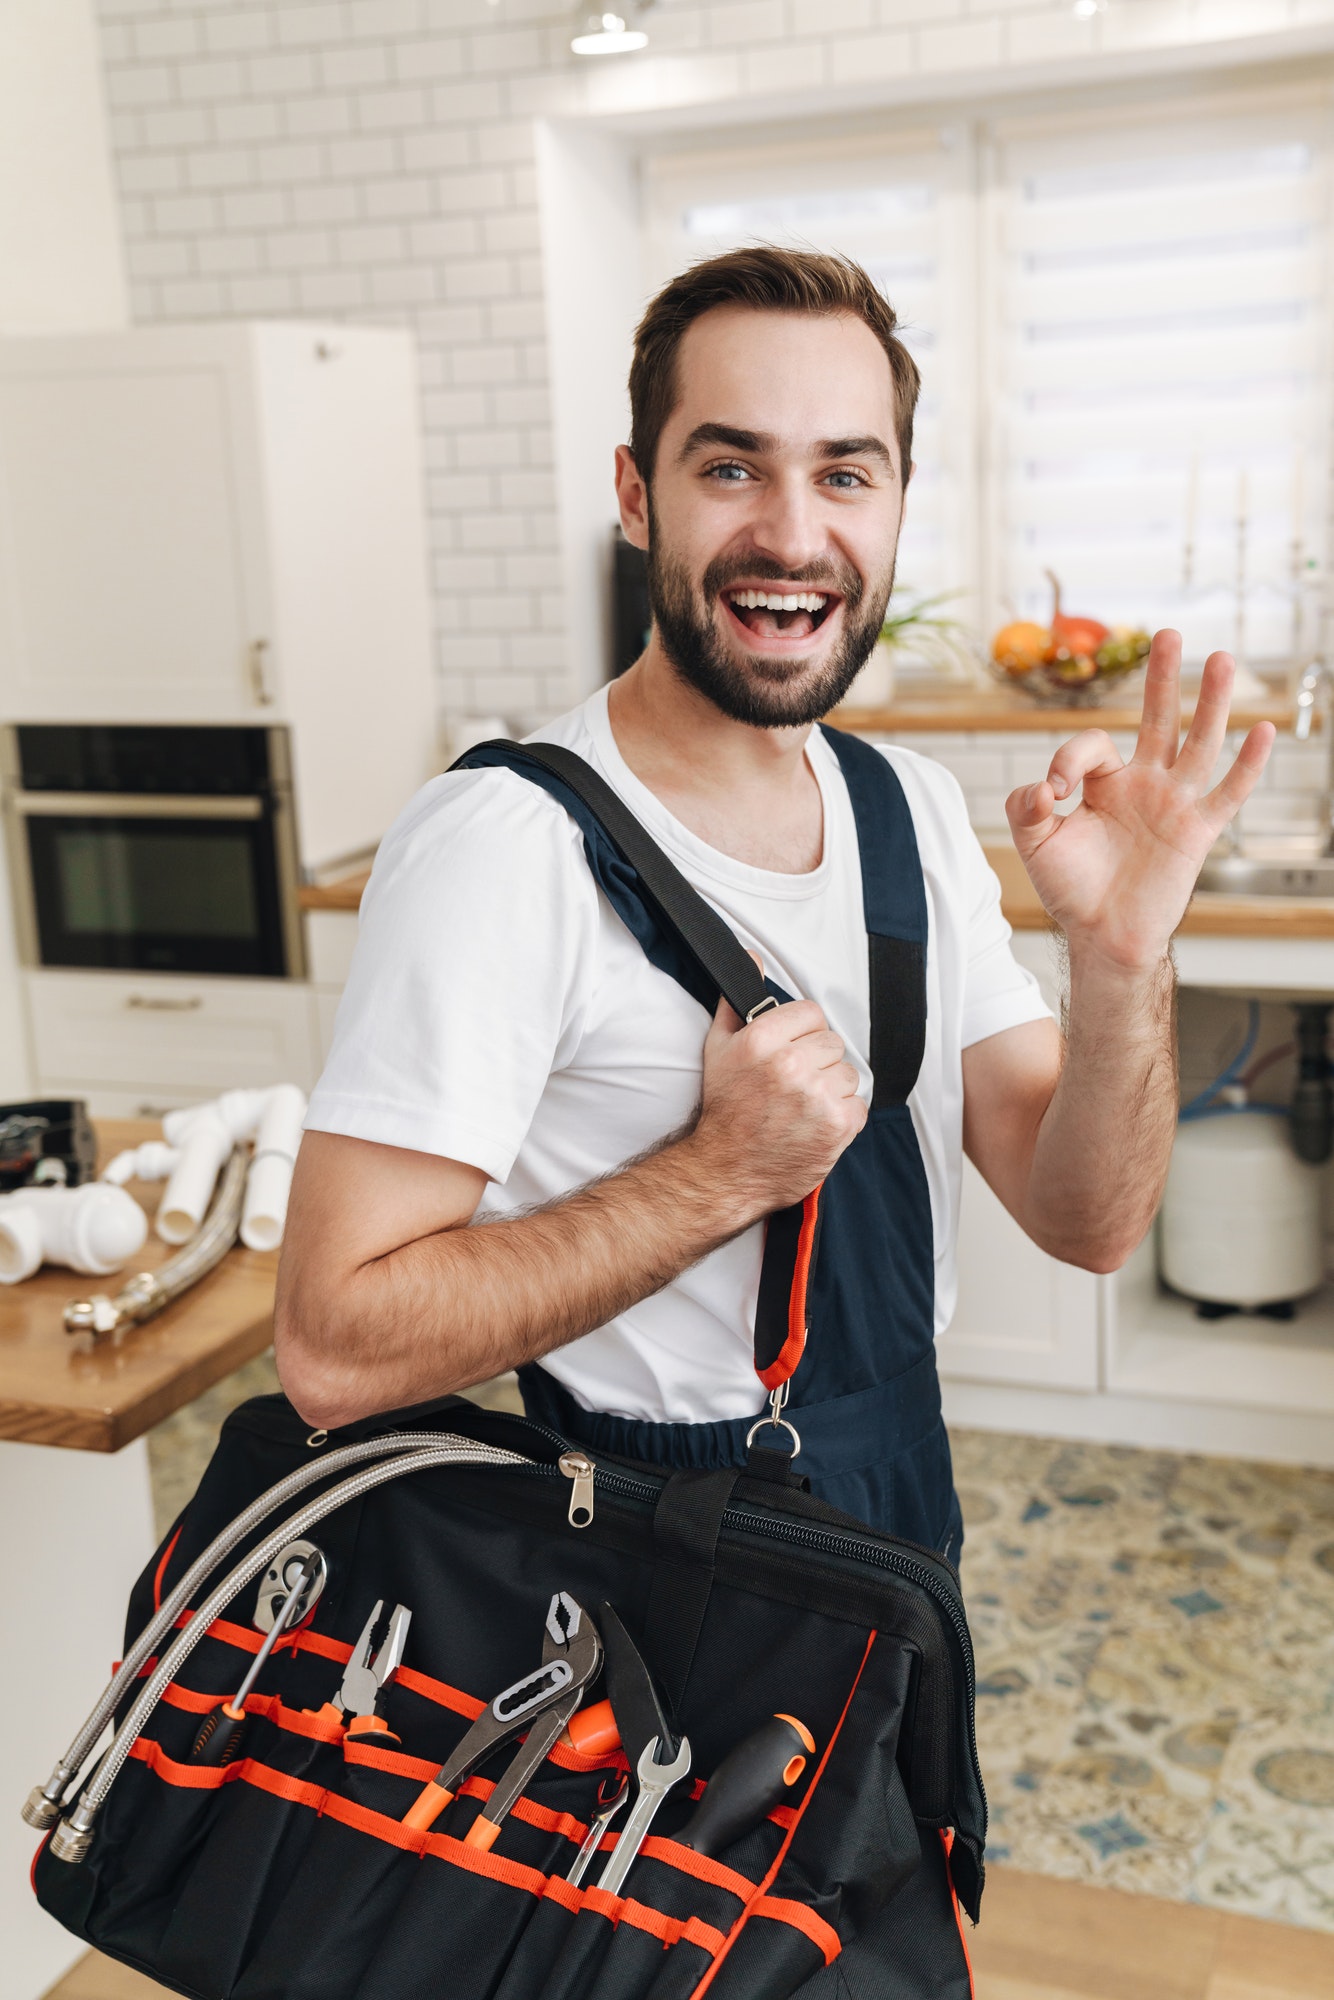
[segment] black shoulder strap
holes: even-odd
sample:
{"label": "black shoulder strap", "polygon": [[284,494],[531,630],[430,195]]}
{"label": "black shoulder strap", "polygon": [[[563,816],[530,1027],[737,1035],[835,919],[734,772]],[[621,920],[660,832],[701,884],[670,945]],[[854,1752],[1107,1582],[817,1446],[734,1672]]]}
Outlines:
{"label": "black shoulder strap", "polygon": [[728,926],[691,885],[608,783],[578,754],[562,746],[545,743],[515,743],[500,739],[476,746],[458,761],[460,765],[499,763],[509,766],[526,764],[551,777],[585,807],[638,878],[639,886],[664,924],[701,968],[710,986],[723,994],[744,1021],[777,1002],[754,961]]}

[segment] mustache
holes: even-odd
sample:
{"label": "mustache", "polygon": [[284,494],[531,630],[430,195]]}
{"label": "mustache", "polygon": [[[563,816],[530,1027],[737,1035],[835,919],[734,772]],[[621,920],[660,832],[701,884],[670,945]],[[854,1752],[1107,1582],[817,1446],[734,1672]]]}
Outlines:
{"label": "mustache", "polygon": [[817,560],[795,569],[784,566],[771,558],[755,557],[745,560],[732,557],[718,557],[708,565],[700,582],[705,598],[717,596],[736,580],[771,582],[803,588],[826,588],[842,596],[850,610],[855,608],[864,594],[864,581],[850,565],[837,565],[827,560]]}

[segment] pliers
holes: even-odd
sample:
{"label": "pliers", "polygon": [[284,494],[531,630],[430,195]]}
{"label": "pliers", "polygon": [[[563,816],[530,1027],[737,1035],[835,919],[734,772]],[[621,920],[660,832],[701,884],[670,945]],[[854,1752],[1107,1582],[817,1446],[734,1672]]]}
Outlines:
{"label": "pliers", "polygon": [[327,1718],[345,1721],[347,1738],[375,1735],[387,1744],[398,1744],[401,1740],[378,1713],[379,1694],[401,1664],[412,1613],[406,1606],[396,1603],[379,1649],[372,1655],[373,1638],[382,1614],[384,1600],[377,1600],[348,1659],[336,1697],[319,1712]]}
{"label": "pliers", "polygon": [[541,1666],[497,1694],[471,1726],[447,1760],[404,1816],[403,1824],[421,1831],[430,1827],[455,1796],[462,1782],[497,1746],[526,1727],[527,1735],[467,1834],[465,1843],[485,1851],[493,1847],[503,1820],[564,1731],[585,1690],[598,1673],[602,1660],[602,1642],[590,1617],[567,1592],[558,1592],[552,1596],[545,1622]]}

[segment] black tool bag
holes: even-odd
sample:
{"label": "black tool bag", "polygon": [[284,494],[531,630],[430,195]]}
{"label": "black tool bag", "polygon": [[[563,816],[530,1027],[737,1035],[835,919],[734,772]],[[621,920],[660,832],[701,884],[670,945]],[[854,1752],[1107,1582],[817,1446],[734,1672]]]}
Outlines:
{"label": "black tool bag", "polygon": [[[973,1742],[973,1659],[956,1573],[939,1555],[873,1531],[812,1496],[784,1453],[763,1446],[787,1427],[761,1422],[745,1468],[679,1471],[595,1457],[538,1424],[451,1399],[324,1433],[273,1396],[234,1412],[197,1494],[134,1591],[122,1669],[24,1816],[53,1831],[35,1861],[35,1892],[48,1911],[91,1944],[196,2000],[733,2000],[963,2000],[972,1990],[958,1911],[978,1917],[986,1809]],[[538,1668],[553,1594],[588,1610],[609,1604],[655,1681],[670,1724],[691,1743],[691,1776],[667,1797],[617,1894],[598,1888],[601,1852],[577,1889],[566,1879],[594,1816],[628,1763],[623,1749],[581,1752],[558,1740],[485,1847],[469,1841],[513,1746],[480,1763],[429,1827],[404,1821],[487,1703]],[[528,749],[594,809],[669,935],[744,1017],[774,1002],[745,951],[595,776],[564,751]],[[816,1746],[785,1801],[709,1856],[676,1840],[709,1774],[774,1714],[797,1718]],[[231,1762],[201,1762],[196,1739],[258,1654],[257,1601],[297,1544],[322,1554],[323,1590],[263,1663]],[[383,1734],[353,1732],[334,1695],[375,1602],[412,1611],[403,1660],[382,1691]],[[762,1380],[778,1399],[796,1363],[785,1280],[773,1353],[756,1353]],[[114,1713],[116,1737],[90,1775],[79,1777]]]}
{"label": "black tool bag", "polygon": [[[955,1573],[940,1557],[867,1530],[780,1478],[594,1462],[591,1488],[559,1467],[566,1442],[538,1425],[452,1400],[314,1435],[281,1396],[253,1400],[231,1415],[198,1493],[136,1587],[128,1615],[125,1683],[116,1703],[121,1758],[81,1860],[61,1860],[44,1841],[33,1875],[43,1907],[98,1949],[199,2000],[680,2000],[709,1991],[716,2000],[964,2000],[971,1990],[958,1906],[977,1917],[986,1813],[973,1744],[973,1661]],[[592,1607],[609,1600],[640,1647],[693,1750],[692,1777],[667,1801],[617,1897],[563,1879],[621,1751],[588,1756],[557,1745],[484,1853],[465,1842],[497,1771],[484,1765],[428,1833],[404,1828],[403,1815],[489,1698],[537,1665],[542,1620],[557,1589]],[[672,1841],[703,1782],[733,1746],[776,1711],[800,1717],[817,1747],[791,1800],[713,1859]],[[329,1578],[309,1620],[279,1642],[251,1696],[239,1756],[220,1768],[191,1761],[202,1718],[235,1691],[261,1640],[252,1620],[257,1578],[298,1535],[323,1551]],[[413,1610],[404,1663],[384,1691],[381,1710],[402,1748],[380,1748],[323,1713],[374,1600]],[[239,1514],[241,1534],[210,1569],[204,1552]],[[64,1803],[74,1822],[106,1772]]]}

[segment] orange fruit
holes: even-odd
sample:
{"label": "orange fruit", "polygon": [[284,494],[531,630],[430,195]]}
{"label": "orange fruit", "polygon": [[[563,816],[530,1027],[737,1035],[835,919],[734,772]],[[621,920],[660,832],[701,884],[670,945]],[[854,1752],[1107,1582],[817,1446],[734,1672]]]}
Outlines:
{"label": "orange fruit", "polygon": [[1052,646],[1052,634],[1048,629],[1029,621],[1016,621],[1001,629],[992,640],[992,657],[1008,674],[1021,678],[1048,659]]}

